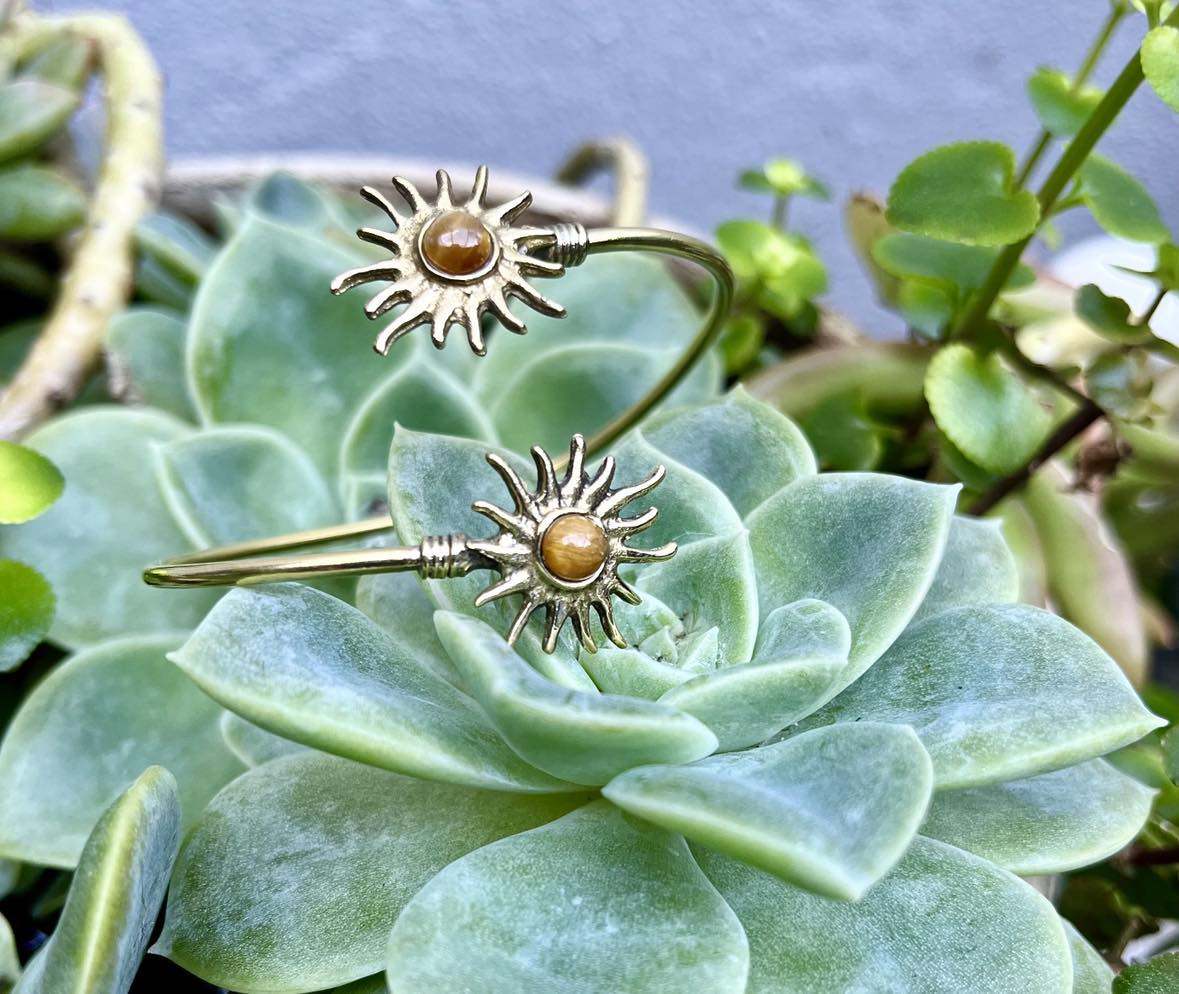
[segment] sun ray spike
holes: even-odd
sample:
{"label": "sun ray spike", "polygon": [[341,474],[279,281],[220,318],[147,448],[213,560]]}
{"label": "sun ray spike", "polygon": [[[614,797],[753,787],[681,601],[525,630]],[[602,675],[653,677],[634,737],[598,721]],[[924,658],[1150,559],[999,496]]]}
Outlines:
{"label": "sun ray spike", "polygon": [[635,605],[641,604],[641,597],[629,584],[620,577],[615,577],[614,583],[613,592],[628,604]]}
{"label": "sun ray spike", "polygon": [[462,315],[462,323],[466,331],[468,342],[472,351],[478,356],[486,356],[486,345],[481,324],[477,310],[465,308]]}
{"label": "sun ray spike", "polygon": [[510,311],[507,301],[501,289],[497,287],[489,293],[486,302],[486,306],[506,329],[517,334],[525,334],[527,329],[524,322]]}
{"label": "sun ray spike", "polygon": [[619,509],[634,500],[652,491],[666,477],[666,468],[662,465],[658,465],[648,478],[635,485],[618,489],[603,501],[597,510],[600,515],[605,516]]}
{"label": "sun ray spike", "polygon": [[398,281],[383,289],[372,297],[365,306],[365,313],[371,319],[377,319],[392,308],[411,299],[413,295],[413,285],[408,281]]}
{"label": "sun ray spike", "polygon": [[488,167],[485,165],[479,165],[476,171],[471,193],[467,203],[468,207],[482,208],[485,197],[488,180]]}
{"label": "sun ray spike", "polygon": [[440,168],[436,173],[437,188],[436,207],[440,209],[449,210],[453,207],[452,181],[446,170]]}
{"label": "sun ray spike", "polygon": [[498,453],[489,452],[486,457],[487,461],[496,471],[504,482],[516,505],[517,512],[522,514],[526,513],[532,502],[532,496],[524,482],[516,472]]}
{"label": "sun ray spike", "polygon": [[404,335],[421,325],[430,321],[429,305],[419,298],[419,300],[410,303],[402,313],[390,324],[377,335],[374,341],[374,348],[380,355],[386,355],[394,342]]}
{"label": "sun ray spike", "polygon": [[616,459],[612,456],[606,456],[597,472],[586,485],[581,495],[581,502],[590,508],[594,507],[602,496],[607,493],[612,482],[616,468]]}
{"label": "sun ray spike", "polygon": [[618,627],[614,618],[612,607],[608,600],[603,599],[593,601],[593,606],[599,617],[603,630],[612,643],[620,648],[627,649],[627,642]]}
{"label": "sun ray spike", "polygon": [[389,199],[380,191],[372,186],[366,185],[361,188],[360,192],[361,196],[386,214],[394,223],[399,230],[408,219],[396,209]]}
{"label": "sun ray spike", "polygon": [[495,223],[510,224],[532,204],[532,193],[525,191],[501,205],[488,211],[488,219]]}
{"label": "sun ray spike", "polygon": [[597,650],[597,645],[591,631],[587,605],[583,602],[578,602],[571,613],[571,618],[575,632],[581,644],[586,651],[594,654]]}
{"label": "sun ray spike", "polygon": [[553,317],[564,317],[567,313],[565,307],[543,295],[523,279],[511,279],[506,288],[506,294],[518,298],[540,313]]}
{"label": "sun ray spike", "polygon": [[499,527],[515,535],[519,535],[524,527],[524,519],[518,515],[514,515],[509,512],[486,500],[476,500],[472,505],[472,510],[488,518]]}
{"label": "sun ray spike", "polygon": [[619,561],[633,563],[649,563],[666,561],[674,556],[678,547],[675,541],[652,549],[636,549],[622,545],[619,554]]}
{"label": "sun ray spike", "polygon": [[356,230],[357,237],[361,240],[384,248],[396,254],[400,254],[400,246],[395,235],[372,227],[362,227]]}
{"label": "sun ray spike", "polygon": [[551,458],[545,449],[538,445],[531,447],[531,453],[537,468],[537,495],[543,499],[555,496],[557,492],[556,471]]}
{"label": "sun ray spike", "polygon": [[560,263],[535,257],[517,249],[511,249],[504,254],[525,276],[535,276],[545,278],[552,278],[561,276],[566,268]]}
{"label": "sun ray spike", "polygon": [[404,271],[404,267],[395,260],[384,260],[379,262],[349,270],[338,275],[331,282],[330,287],[332,294],[341,294],[357,286],[374,281],[395,279]]}
{"label": "sun ray spike", "polygon": [[571,437],[566,472],[560,487],[560,493],[563,500],[573,503],[580,496],[584,482],[584,462],[586,451],[586,443],[583,435],[576,433]]}
{"label": "sun ray spike", "polygon": [[408,180],[400,176],[392,176],[391,181],[392,185],[407,203],[415,214],[424,210],[429,206],[415,186]]}
{"label": "sun ray spike", "polygon": [[524,603],[517,614],[508,634],[507,641],[509,645],[514,645],[526,626],[532,615],[540,605],[539,601],[529,598]]}
{"label": "sun ray spike", "polygon": [[659,512],[657,508],[652,507],[632,518],[613,518],[607,524],[607,530],[613,535],[625,538],[643,531],[650,527],[658,517]]}
{"label": "sun ray spike", "polygon": [[555,649],[560,633],[568,616],[568,607],[566,601],[550,602],[546,605],[546,614],[545,631],[542,646],[546,653],[552,653]]}
{"label": "sun ray spike", "polygon": [[510,573],[506,577],[483,590],[475,599],[474,606],[478,608],[496,600],[528,589],[531,583],[531,576],[529,570],[523,569]]}
{"label": "sun ray spike", "polygon": [[432,321],[431,340],[435,347],[440,350],[445,347],[449,327],[452,322],[452,317],[451,313],[439,312],[434,314]]}

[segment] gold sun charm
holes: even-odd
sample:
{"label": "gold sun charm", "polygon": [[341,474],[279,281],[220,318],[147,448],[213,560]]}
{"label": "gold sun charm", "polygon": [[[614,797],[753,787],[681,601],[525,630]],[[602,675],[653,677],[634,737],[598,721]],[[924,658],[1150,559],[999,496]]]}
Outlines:
{"label": "gold sun charm", "polygon": [[407,306],[375,339],[374,348],[384,356],[399,337],[424,324],[432,325],[431,340],[442,349],[451,324],[462,324],[473,352],[484,356],[486,349],[479,319],[489,311],[509,330],[523,335],[526,325],[508,309],[508,297],[518,298],[541,313],[563,318],[564,308],[540,294],[524,277],[558,277],[565,271],[562,264],[530,255],[529,248],[552,241],[552,234],[544,229],[512,226],[532,201],[528,191],[497,207],[484,206],[488,174],[485,166],[479,166],[470,197],[460,204],[454,203],[450,178],[444,170],[437,171],[438,191],[431,205],[407,179],[393,176],[392,184],[412,211],[404,215],[380,191],[366,185],[360,193],[387,214],[397,227],[394,232],[362,227],[357,236],[392,252],[388,259],[340,274],[330,285],[336,295],[371,281],[393,281],[370,300],[365,309],[369,319],[377,319],[399,304]]}
{"label": "gold sun charm", "polygon": [[584,469],[585,441],[579,434],[572,438],[567,472],[560,482],[549,454],[538,445],[531,449],[538,473],[537,489],[531,492],[516,472],[496,453],[488,453],[487,460],[502,478],[516,504],[512,512],[485,501],[474,502],[473,509],[491,519],[501,530],[493,539],[467,542],[470,550],[487,558],[503,579],[484,590],[475,601],[476,607],[519,592],[524,600],[507,637],[513,644],[537,609],[547,609],[543,649],[552,653],[564,623],[570,619],[582,647],[593,653],[597,647],[590,630],[590,608],[596,611],[606,634],[619,648],[628,645],[615,623],[610,598],[614,594],[630,604],[640,603],[640,596],[618,574],[619,564],[656,562],[670,559],[676,552],[675,542],[647,551],[626,546],[625,539],[650,527],[659,513],[654,507],[630,519],[618,516],[624,506],[654,489],[665,476],[664,466],[658,466],[644,482],[611,491],[615,467],[614,457],[607,457],[591,477]]}

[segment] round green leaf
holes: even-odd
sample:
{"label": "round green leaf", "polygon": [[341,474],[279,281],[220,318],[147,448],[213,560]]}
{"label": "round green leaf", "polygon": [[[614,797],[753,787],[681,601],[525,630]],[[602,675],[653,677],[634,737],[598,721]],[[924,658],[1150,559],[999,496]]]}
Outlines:
{"label": "round green leaf", "polygon": [[744,517],[780,489],[794,480],[816,473],[814,457],[804,436],[794,424],[771,407],[753,398],[739,384],[723,400],[703,406],[658,415],[645,423],[642,433],[652,446],[680,464],[696,471],[719,487],[739,514]]}
{"label": "round green leaf", "polygon": [[186,324],[177,312],[157,307],[136,306],[117,314],[108,325],[104,349],[112,394],[123,403],[160,409],[186,421],[195,422],[197,418],[188,390],[184,359]]}
{"label": "round green leaf", "polygon": [[0,440],[0,524],[16,524],[25,522],[40,515],[58,499],[64,488],[64,479],[54,464],[38,452],[12,442]]}
{"label": "round green leaf", "polygon": [[34,569],[16,561],[0,559],[0,672],[11,671],[24,661],[45,636],[53,619],[55,604],[53,592],[47,581]]}
{"label": "round green leaf", "polygon": [[84,193],[75,185],[50,169],[26,164],[0,169],[0,237],[14,241],[47,241],[58,237],[78,226],[85,218],[87,200]]}
{"label": "round green leaf", "polygon": [[1055,137],[1070,137],[1076,133],[1104,96],[1104,91],[1100,88],[1089,85],[1076,86],[1067,73],[1042,65],[1027,81],[1028,96],[1044,130]]}
{"label": "round green leaf", "polygon": [[1121,849],[1133,839],[1148,817],[1154,792],[1100,760],[1095,760],[1036,777],[999,784],[936,793],[922,833],[975,853],[1022,876],[1060,873],[1100,861]]}
{"label": "round green leaf", "polygon": [[78,105],[79,95],[75,90],[34,79],[26,79],[0,84],[0,163],[31,154],[62,127]]}
{"label": "round green leaf", "polygon": [[1036,229],[1041,213],[1034,193],[1017,188],[1014,182],[1015,156],[1010,148],[1000,143],[985,141],[972,141],[941,146],[919,157],[901,171],[889,192],[887,218],[890,223],[903,230],[940,239],[972,245],[991,246],[1015,242],[1032,234]]}
{"label": "round green leaf", "polygon": [[846,994],[850,991],[890,991],[918,994],[976,991],[991,994],[1069,994],[1070,954],[1060,921],[1051,905],[1028,885],[984,860],[938,842],[917,838],[902,861],[856,904],[820,897],[725,855],[694,846],[701,867],[739,917],[750,943],[750,971],[746,994],[781,994],[786,991],[814,994]]}
{"label": "round green leaf", "polygon": [[1108,159],[1092,153],[1081,167],[1079,175],[1081,197],[1101,226],[1111,234],[1134,241],[1156,243],[1167,242],[1171,236],[1160,216],[1155,202],[1139,181]]}
{"label": "round green leaf", "polygon": [[940,349],[927,370],[925,392],[937,425],[969,459],[992,472],[1002,474],[1013,472],[1030,459],[1043,441],[1051,427],[1051,417],[1019,377],[1003,365],[997,354],[981,356],[967,345],[953,344]]}
{"label": "round green leaf", "polygon": [[1179,113],[1179,28],[1171,26],[1160,26],[1149,32],[1142,45],[1140,54],[1143,71],[1147,80],[1160,98],[1174,110]]}
{"label": "round green leaf", "polygon": [[1173,994],[1179,981],[1179,952],[1171,952],[1159,956],[1145,963],[1133,965],[1121,972],[1113,981],[1113,994]]}
{"label": "round green leaf", "polygon": [[702,723],[670,706],[635,698],[586,693],[562,687],[540,676],[521,659],[498,633],[477,619],[441,611],[435,617],[439,636],[467,687],[512,749],[534,766],[564,780],[582,784],[602,784],[626,769],[646,763],[682,763],[705,757],[717,747],[717,739]]}
{"label": "round green leaf", "polygon": [[188,340],[188,369],[193,397],[202,418],[209,422],[249,422],[277,428],[305,449],[326,476],[337,472],[340,440],[356,408],[373,387],[391,373],[417,345],[403,343],[386,358],[374,354],[369,346],[374,332],[356,301],[333,296],[327,289],[334,275],[357,264],[355,255],[306,232],[250,215],[210,267],[194,300]]}
{"label": "round green leaf", "polygon": [[218,246],[206,232],[187,219],[169,213],[153,213],[140,220],[135,229],[135,240],[140,251],[155,261],[160,267],[182,282],[195,287],[215,257]]}
{"label": "round green leaf", "polygon": [[630,821],[605,802],[595,802],[551,824],[487,846],[450,865],[420,891],[401,914],[389,939],[387,975],[391,990],[431,994],[478,991],[482,994],[549,994],[557,990],[591,994],[661,994],[668,991],[706,991],[710,994],[743,994],[748,966],[747,945],[735,917],[700,871],[680,837]]}
{"label": "round green leaf", "polygon": [[382,969],[388,933],[401,910],[424,884],[456,859],[495,840],[542,825],[582,803],[580,796],[530,797],[420,781],[320,754],[304,753],[274,760],[238,778],[215,797],[188,838],[175,872],[162,935],[154,949],[212,984],[244,992],[310,991],[366,977]]}
{"label": "round green leaf", "polygon": [[1073,981],[1072,994],[1109,994],[1114,978],[1113,971],[1098,951],[1093,948],[1067,920],[1062,920],[1072,959],[1073,971]]}
{"label": "round green leaf", "polygon": [[[1000,253],[998,248],[964,244],[903,232],[885,234],[875,242],[872,249],[873,258],[885,271],[899,278],[910,278],[951,284],[964,292],[981,288]],[[1034,273],[1027,266],[1019,266],[1007,284],[1010,290],[1029,285],[1034,279]]]}
{"label": "round green leaf", "polygon": [[798,600],[813,598],[828,602],[846,618],[852,634],[850,664],[830,693],[851,682],[886,650],[908,623],[928,591],[944,551],[958,489],[874,474],[826,474],[797,480],[761,505],[749,518],[750,540],[760,587],[762,614]]}
{"label": "round green leaf", "polygon": [[134,980],[158,914],[181,838],[180,811],[176,782],[167,770],[156,766],[146,770],[103,813],[85,844],[65,905],[52,936],[33,959],[13,994],[90,994],[126,994]]}
{"label": "round green leaf", "polygon": [[208,429],[164,443],[157,448],[159,489],[175,519],[196,547],[216,546],[336,524],[340,519],[340,510],[325,480],[307,454],[277,432],[252,425]]}
{"label": "round green leaf", "polygon": [[282,584],[262,590],[234,589],[212,610],[183,648],[170,657],[211,697],[253,723],[284,738],[379,767],[429,779],[511,791],[544,792],[576,789],[529,766],[507,747],[469,698],[417,660],[356,609],[315,589],[296,584]]}
{"label": "round green leaf", "polygon": [[829,471],[863,471],[875,469],[883,458],[885,427],[868,416],[863,397],[858,391],[834,394],[819,402],[802,416],[801,424],[814,448],[820,466]]}
{"label": "round green leaf", "polygon": [[0,555],[35,564],[52,586],[58,598],[57,613],[48,637],[62,645],[78,648],[131,632],[184,630],[193,627],[220,593],[203,590],[161,590],[148,587],[142,580],[142,570],[152,563],[192,548],[166,508],[155,481],[153,445],[179,438],[190,429],[164,413],[98,406],[83,409],[47,423],[25,439],[29,446],[55,462],[68,482],[62,498],[40,518],[17,527],[0,529]]}
{"label": "round green leaf", "polygon": [[1076,314],[1083,319],[1087,325],[1107,339],[1122,344],[1134,344],[1148,340],[1151,336],[1149,327],[1135,324],[1129,305],[1125,300],[1105,294],[1096,284],[1085,284],[1078,292],[1075,299]]}
{"label": "round green leaf", "polygon": [[801,727],[848,721],[886,721],[913,726],[933,759],[936,783],[941,788],[964,787],[1006,781],[1068,766],[1127,745],[1164,722],[1146,710],[1113,661],[1081,631],[1045,611],[1024,605],[995,605],[947,610],[909,629],[871,670]]}
{"label": "round green leaf", "polygon": [[1015,559],[1003,536],[1001,521],[994,519],[981,519],[957,515],[952,520],[945,552],[931,587],[914,619],[918,622],[949,608],[972,604],[1012,603],[1019,600],[1020,582]]}
{"label": "round green leaf", "polygon": [[844,900],[857,900],[902,857],[924,816],[931,792],[932,774],[928,756],[911,728],[865,723],[816,730],[770,746],[713,757],[685,766],[646,766],[621,774],[603,788],[604,796],[627,811],[816,892]]}
{"label": "round green leaf", "polygon": [[76,864],[86,838],[104,808],[149,764],[167,765],[178,776],[186,823],[191,824],[211,796],[243,768],[223,743],[219,726],[220,709],[166,662],[165,653],[179,643],[179,636],[121,639],[81,652],[53,670],[28,696],[12,720],[0,749],[0,792],[6,801],[0,808],[0,853],[28,862],[65,867]]}

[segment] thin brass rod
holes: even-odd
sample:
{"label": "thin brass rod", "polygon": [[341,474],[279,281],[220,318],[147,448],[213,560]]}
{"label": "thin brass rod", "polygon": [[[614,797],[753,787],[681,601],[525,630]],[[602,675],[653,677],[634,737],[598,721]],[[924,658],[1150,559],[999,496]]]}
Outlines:
{"label": "thin brass rod", "polygon": [[596,173],[608,170],[613,175],[614,189],[610,222],[614,226],[639,226],[646,219],[649,171],[646,159],[637,145],[623,136],[586,142],[575,149],[556,171],[556,179],[561,183],[583,185]]}
{"label": "thin brass rod", "polygon": [[358,575],[377,572],[419,571],[422,560],[419,546],[336,551],[296,556],[270,556],[239,559],[225,554],[227,549],[212,549],[202,555],[209,561],[199,560],[192,556],[185,557],[185,562],[173,560],[148,569],[144,573],[144,579],[149,585],[167,587],[243,585],[332,576]]}

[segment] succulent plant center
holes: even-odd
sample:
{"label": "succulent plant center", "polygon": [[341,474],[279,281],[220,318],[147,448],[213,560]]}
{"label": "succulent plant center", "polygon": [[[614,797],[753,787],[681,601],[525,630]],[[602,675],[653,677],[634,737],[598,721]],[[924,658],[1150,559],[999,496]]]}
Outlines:
{"label": "succulent plant center", "polygon": [[588,579],[600,569],[606,558],[608,547],[605,531],[597,520],[588,514],[565,514],[557,519],[546,529],[541,542],[540,555],[546,569],[554,576],[563,581],[574,583]]}
{"label": "succulent plant center", "polygon": [[439,272],[454,276],[468,276],[479,271],[490,261],[494,248],[491,232],[476,218],[464,210],[452,210],[442,214],[429,223],[421,238],[421,251],[429,265]]}

